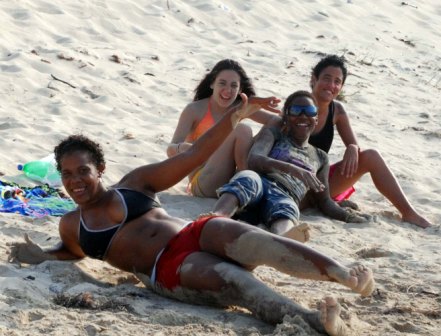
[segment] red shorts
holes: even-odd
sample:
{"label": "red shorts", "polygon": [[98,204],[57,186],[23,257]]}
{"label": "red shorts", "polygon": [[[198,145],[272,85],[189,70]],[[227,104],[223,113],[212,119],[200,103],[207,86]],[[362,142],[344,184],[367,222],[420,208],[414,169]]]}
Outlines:
{"label": "red shorts", "polygon": [[193,222],[185,227],[170,240],[164,249],[156,265],[156,284],[164,288],[171,290],[180,285],[180,268],[185,258],[190,254],[201,250],[200,248],[199,241],[202,229],[209,220],[217,216],[211,216],[207,217],[204,217]]}
{"label": "red shorts", "polygon": [[[355,192],[355,188],[353,187],[351,187],[339,194],[334,197],[333,198],[334,201],[338,202],[349,199],[351,195]],[[329,178],[333,175],[337,167],[336,168],[336,164],[332,164],[330,167],[329,172]]]}

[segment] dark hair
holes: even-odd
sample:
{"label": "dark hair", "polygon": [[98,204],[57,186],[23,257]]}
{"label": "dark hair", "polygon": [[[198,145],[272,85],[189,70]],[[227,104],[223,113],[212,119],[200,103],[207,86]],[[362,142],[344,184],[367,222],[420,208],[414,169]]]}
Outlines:
{"label": "dark hair", "polygon": [[[218,62],[209,73],[208,72],[200,82],[194,91],[195,93],[193,101],[195,101],[210,97],[213,92],[211,85],[213,83],[220,72],[226,70],[232,70],[238,73],[240,77],[240,88],[241,92],[245,93],[248,97],[255,96],[255,91],[251,80],[248,76],[245,71],[239,63],[233,60],[229,59],[225,59]],[[239,95],[236,99],[240,99]]]}
{"label": "dark hair", "polygon": [[289,108],[294,100],[299,97],[304,97],[312,99],[315,105],[315,99],[313,95],[309,91],[303,90],[299,90],[297,91],[296,91],[287,97],[287,100],[286,98],[282,111],[284,116],[285,115],[286,115]]}
{"label": "dark hair", "polygon": [[331,55],[327,55],[318,62],[312,70],[312,75],[313,75],[318,79],[322,71],[326,68],[330,66],[337,67],[341,69],[343,74],[343,85],[345,81],[348,73],[346,65],[346,60],[343,56]]}
{"label": "dark hair", "polygon": [[290,95],[289,95],[285,101],[282,111],[282,115],[283,125],[286,125],[286,122],[288,114],[288,110],[292,103],[296,98],[302,97],[309,98],[313,100],[314,104],[316,103],[314,96],[309,91],[303,90],[300,90],[296,91]]}
{"label": "dark hair", "polygon": [[72,152],[79,151],[88,152],[92,161],[95,165],[97,167],[102,164],[105,164],[104,154],[101,146],[97,143],[91,140],[85,136],[80,134],[71,135],[65,139],[60,142],[54,149],[55,158],[57,166],[57,170],[61,172],[61,165],[60,161],[64,155],[74,153]]}

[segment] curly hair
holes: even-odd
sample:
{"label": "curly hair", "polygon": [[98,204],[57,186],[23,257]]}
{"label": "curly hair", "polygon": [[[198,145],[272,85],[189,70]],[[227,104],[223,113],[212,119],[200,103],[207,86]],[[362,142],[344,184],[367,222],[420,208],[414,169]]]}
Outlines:
{"label": "curly hair", "polygon": [[326,68],[330,66],[339,68],[342,70],[343,78],[343,85],[345,81],[348,73],[348,71],[346,65],[346,60],[344,56],[332,55],[327,55],[318,62],[312,69],[312,75],[316,78],[318,79],[322,71]]}
{"label": "curly hair", "polygon": [[[225,59],[218,62],[209,73],[208,72],[200,82],[194,91],[195,93],[193,101],[195,101],[210,97],[214,90],[210,87],[214,82],[216,78],[221,71],[228,70],[232,70],[238,73],[240,77],[240,88],[241,92],[245,93],[248,97],[256,95],[254,87],[251,80],[248,76],[245,71],[239,63],[233,60],[229,59]],[[239,95],[236,100],[240,100]]]}
{"label": "curly hair", "polygon": [[85,136],[80,134],[75,134],[68,137],[60,142],[54,149],[55,158],[57,166],[57,170],[61,172],[61,164],[60,162],[63,156],[67,154],[70,154],[76,151],[88,152],[92,161],[95,165],[97,167],[102,164],[105,165],[104,153],[102,147],[97,143],[91,140]]}

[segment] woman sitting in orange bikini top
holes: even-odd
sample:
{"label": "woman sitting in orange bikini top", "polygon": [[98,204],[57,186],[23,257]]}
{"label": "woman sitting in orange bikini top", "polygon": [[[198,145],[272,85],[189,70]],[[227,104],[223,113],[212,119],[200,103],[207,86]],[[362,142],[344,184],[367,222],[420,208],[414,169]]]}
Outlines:
{"label": "woman sitting in orange bikini top", "polygon": [[[189,149],[195,141],[217,122],[230,108],[240,102],[240,93],[244,93],[248,96],[255,96],[255,91],[251,81],[239,63],[229,59],[219,61],[210,72],[205,75],[195,90],[194,100],[186,106],[182,113],[170,144],[167,149],[167,156],[171,157]],[[241,123],[227,138],[219,148],[212,154],[208,160],[189,175],[190,182],[188,190],[192,195],[200,197],[217,197],[216,192],[218,188],[229,181],[236,171],[247,169],[247,160],[248,152],[251,147],[253,135],[250,126]],[[258,111],[249,118],[260,123],[267,123],[273,116],[270,112]]]}

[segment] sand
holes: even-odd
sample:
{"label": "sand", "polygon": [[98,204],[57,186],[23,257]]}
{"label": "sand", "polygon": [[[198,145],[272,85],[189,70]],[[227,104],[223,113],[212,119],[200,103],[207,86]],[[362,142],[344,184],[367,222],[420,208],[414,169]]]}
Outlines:
{"label": "sand", "polygon": [[[287,1],[191,0],[109,1],[22,0],[0,2],[0,147],[2,180],[26,182],[16,169],[17,164],[46,157],[62,137],[80,131],[104,145],[108,164],[103,182],[110,185],[135,166],[166,159],[165,150],[184,106],[191,101],[194,87],[209,68],[222,58],[232,58],[240,62],[252,79],[260,96],[276,95],[283,100],[293,91],[308,88],[310,69],[324,54],[335,53],[347,57],[350,71],[343,93],[346,107],[362,148],[375,148],[380,151],[396,175],[412,204],[435,225],[425,230],[400,221],[397,210],[377,192],[367,175],[356,186],[357,192],[352,199],[376,220],[365,224],[348,224],[324,218],[315,210],[307,210],[300,219],[313,227],[311,246],[349,265],[362,261],[373,269],[378,286],[372,297],[362,298],[339,285],[295,279],[267,267],[259,267],[254,273],[264,282],[293,300],[312,308],[324,295],[335,295],[343,307],[343,319],[360,335],[439,335],[441,331],[441,256],[440,252],[441,192],[440,148],[441,144],[441,57],[439,53],[441,5],[438,1]],[[50,261],[35,266],[11,264],[7,260],[8,243],[21,240],[25,232],[42,246],[48,247],[58,242],[57,217],[34,219],[16,214],[0,213],[0,335],[316,335],[301,319],[287,317],[281,325],[273,326],[260,322],[242,308],[221,309],[186,304],[160,297],[132,280],[130,276],[103,263],[87,258],[77,263]],[[170,214],[189,220],[211,209],[214,199],[195,199],[185,193],[186,180],[158,196]],[[331,162],[341,158],[344,146],[339,139],[330,152]],[[257,133],[260,126],[250,123]]]}

